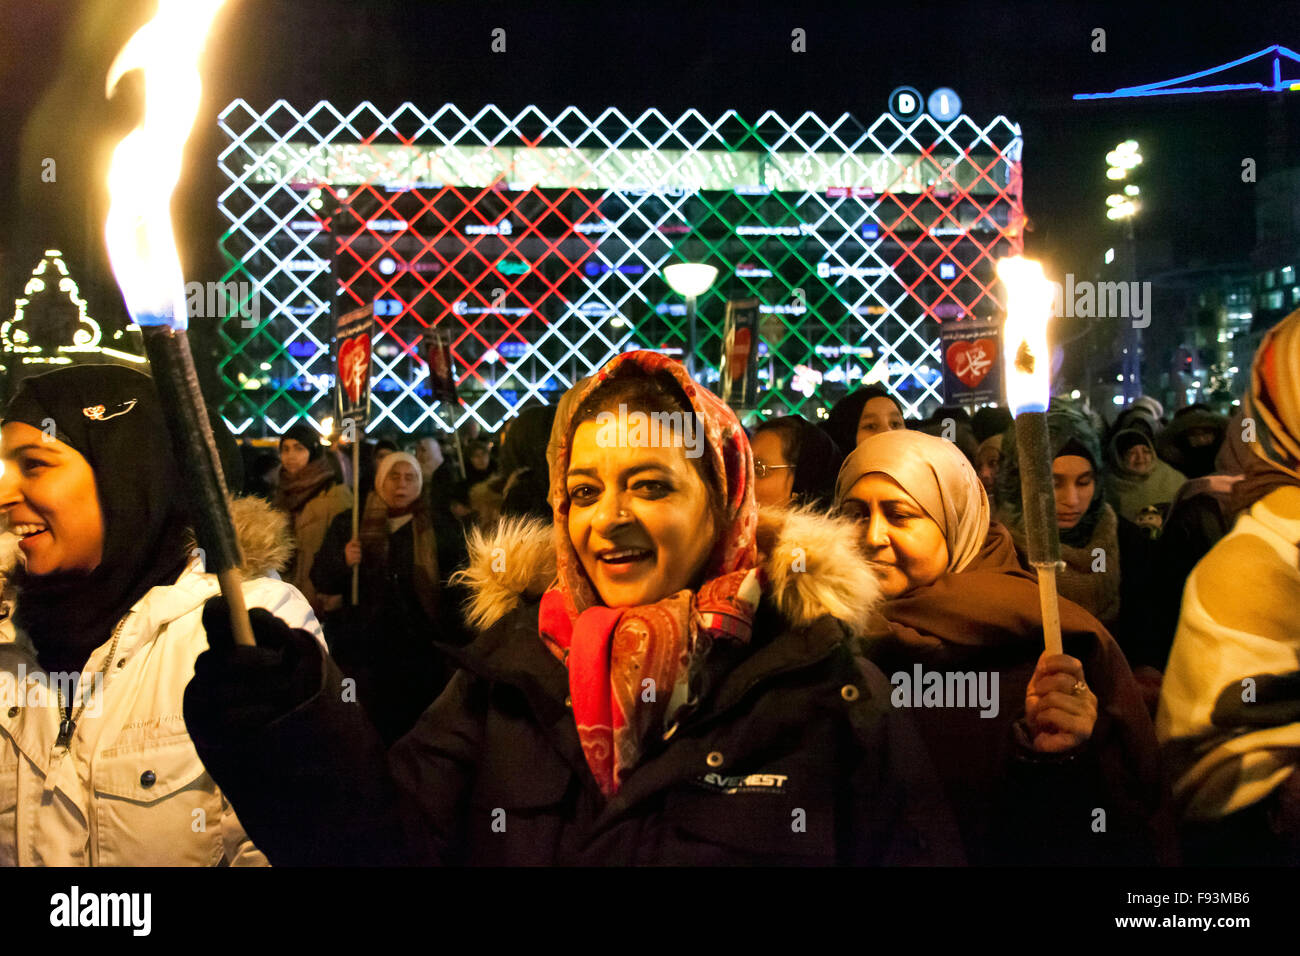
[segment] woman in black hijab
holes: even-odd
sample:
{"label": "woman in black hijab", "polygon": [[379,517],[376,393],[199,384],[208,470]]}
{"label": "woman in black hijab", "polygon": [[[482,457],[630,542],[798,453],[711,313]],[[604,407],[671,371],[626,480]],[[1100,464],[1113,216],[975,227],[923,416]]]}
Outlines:
{"label": "woman in black hijab", "polygon": [[[22,425],[39,434],[26,434],[22,447],[36,442],[35,458],[17,457],[19,469],[47,467],[38,452],[53,445],[44,436],[52,437],[85,460],[90,467],[102,517],[102,558],[94,570],[74,569],[62,556],[74,547],[69,528],[61,542],[57,512],[74,503],[49,501],[50,512],[37,503],[10,511],[10,525],[45,525],[46,531],[23,536],[26,567],[18,571],[15,580],[21,594],[15,621],[30,637],[43,667],[52,671],[79,671],[94,648],[105,642],[119,619],[152,586],[173,583],[187,563],[187,517],[181,480],[168,440],[167,429],[149,377],[121,366],[76,366],[25,380],[9,403],[4,420],[5,426]],[[45,551],[51,552],[52,566],[39,560]]]}
{"label": "woman in black hijab", "polygon": [[845,396],[831,409],[826,422],[821,426],[845,455],[850,454],[865,437],[879,432],[906,428],[902,407],[894,396],[879,384],[871,384]]}
{"label": "woman in black hijab", "polygon": [[507,423],[497,476],[503,481],[501,515],[506,516],[535,517],[545,520],[551,520],[551,507],[549,501],[549,472],[547,466],[546,450],[556,413],[556,406],[531,406],[521,410],[516,418]]}
{"label": "woman in black hijab", "polygon": [[[0,643],[0,677],[26,689],[21,675],[40,675],[45,695],[23,694],[23,706],[0,710],[0,752],[26,758],[0,762],[0,865],[248,865],[265,864],[194,751],[181,717],[183,691],[208,637],[201,621],[202,604],[219,590],[190,537],[186,492],[151,378],[122,366],[74,366],[22,381],[4,415],[0,510],[19,542],[24,566],[16,571],[15,639]],[[290,550],[286,519],[255,497],[231,505],[242,554],[245,601],[256,617],[269,609],[295,617],[319,641],[319,626],[299,592],[267,573],[281,568]]]}

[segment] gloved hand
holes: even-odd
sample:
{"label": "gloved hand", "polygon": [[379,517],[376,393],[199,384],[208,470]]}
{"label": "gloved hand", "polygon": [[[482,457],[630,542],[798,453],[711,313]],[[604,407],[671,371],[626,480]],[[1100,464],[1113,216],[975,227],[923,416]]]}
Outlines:
{"label": "gloved hand", "polygon": [[322,653],[315,639],[308,632],[292,628],[263,608],[250,608],[249,615],[257,645],[252,647],[234,644],[227,604],[219,595],[206,602],[201,619],[210,645],[195,661],[195,676],[186,689],[184,705],[186,720],[192,735],[213,732],[250,732],[291,711],[319,691],[322,681]]}

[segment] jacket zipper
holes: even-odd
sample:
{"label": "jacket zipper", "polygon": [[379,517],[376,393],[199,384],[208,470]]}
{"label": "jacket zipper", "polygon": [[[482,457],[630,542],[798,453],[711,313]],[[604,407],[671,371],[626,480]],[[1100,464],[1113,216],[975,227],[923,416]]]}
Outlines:
{"label": "jacket zipper", "polygon": [[[767,671],[750,680],[729,705],[725,709],[702,716],[701,710],[705,702],[701,701],[680,720],[674,722],[665,732],[654,748],[654,752],[659,753],[685,723],[685,730],[698,731],[724,718],[732,711],[741,706],[760,685],[779,677],[805,669],[817,666],[829,659],[839,645],[827,647],[825,652],[814,658],[801,661],[773,670]],[[700,718],[693,722],[691,718]]]}
{"label": "jacket zipper", "polygon": [[[71,703],[64,704],[61,686],[56,689],[62,715],[55,747],[62,747],[66,750],[70,750],[70,744],[76,728],[77,722],[86,706],[84,690],[79,684],[78,689],[82,697],[82,705],[74,718]],[[114,630],[112,640],[106,661],[99,673],[105,677],[115,658],[117,646],[124,626],[130,615],[129,613],[120,619]]]}

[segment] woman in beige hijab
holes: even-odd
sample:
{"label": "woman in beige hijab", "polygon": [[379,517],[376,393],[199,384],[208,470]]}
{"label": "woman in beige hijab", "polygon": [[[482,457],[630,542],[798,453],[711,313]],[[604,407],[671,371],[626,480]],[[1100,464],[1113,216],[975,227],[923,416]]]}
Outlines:
{"label": "woman in beige hijab", "polygon": [[[881,629],[866,641],[865,654],[892,678],[894,706],[911,708],[957,814],[968,858],[976,864],[1148,863],[1170,859],[1173,842],[1159,776],[1155,735],[1139,690],[1115,641],[1089,613],[1068,601],[1060,601],[1065,654],[1045,654],[1036,580],[1018,564],[1010,533],[990,518],[987,496],[971,464],[954,444],[939,438],[901,429],[867,437],[846,460],[836,485],[839,512],[858,521],[861,547],[872,563],[886,596]],[[1096,828],[1096,808],[1105,810],[1105,830]]]}

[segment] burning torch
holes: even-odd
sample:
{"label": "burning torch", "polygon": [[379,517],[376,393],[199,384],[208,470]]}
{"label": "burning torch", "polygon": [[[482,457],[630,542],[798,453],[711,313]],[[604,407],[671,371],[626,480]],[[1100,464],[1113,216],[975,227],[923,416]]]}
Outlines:
{"label": "burning torch", "polygon": [[1050,392],[1050,354],[1047,337],[1047,323],[1053,312],[1053,285],[1045,278],[1039,262],[1017,256],[999,260],[995,269],[1007,292],[1007,314],[1003,332],[1003,344],[1007,401],[1015,422],[1028,557],[1037,575],[1046,651],[1052,654],[1062,654],[1062,646],[1056,574],[1061,555],[1056,518],[1047,415]]}
{"label": "burning torch", "polygon": [[157,14],[130,38],[109,68],[106,85],[110,97],[124,74],[139,69],[144,76],[144,114],[141,123],[121,141],[113,153],[108,175],[110,206],[104,233],[112,269],[132,318],[140,327],[177,460],[190,491],[198,542],[204,552],[207,569],[214,570],[230,612],[234,641],[251,646],[254,642],[238,569],[242,561],[227,503],[227,491],[186,334],[187,319],[184,283],[171,221],[170,200],[180,176],[184,147],[198,111],[202,88],[197,63],[203,40],[224,0],[159,0]]}

